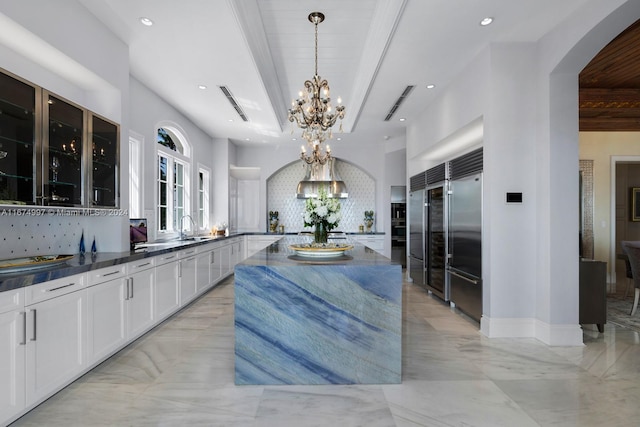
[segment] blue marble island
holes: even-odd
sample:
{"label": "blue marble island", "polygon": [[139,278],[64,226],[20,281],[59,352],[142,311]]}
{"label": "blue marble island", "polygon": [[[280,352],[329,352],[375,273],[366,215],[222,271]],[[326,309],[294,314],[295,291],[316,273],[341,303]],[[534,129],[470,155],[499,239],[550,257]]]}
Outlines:
{"label": "blue marble island", "polygon": [[297,237],[287,237],[264,249],[235,267],[235,384],[392,384],[401,382],[402,276],[401,265],[357,243],[342,257],[331,260],[304,259],[299,257],[288,246],[300,242]]}

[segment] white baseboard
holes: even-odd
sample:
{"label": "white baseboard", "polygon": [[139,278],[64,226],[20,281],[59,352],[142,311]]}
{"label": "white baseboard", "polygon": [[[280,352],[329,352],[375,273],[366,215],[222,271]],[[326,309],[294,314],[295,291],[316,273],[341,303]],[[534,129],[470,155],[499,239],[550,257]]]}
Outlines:
{"label": "white baseboard", "polygon": [[480,324],[480,330],[482,334],[490,338],[535,338],[548,345],[553,346],[583,346],[583,335],[582,330],[579,324],[562,324],[552,325],[533,318],[491,318],[483,315]]}

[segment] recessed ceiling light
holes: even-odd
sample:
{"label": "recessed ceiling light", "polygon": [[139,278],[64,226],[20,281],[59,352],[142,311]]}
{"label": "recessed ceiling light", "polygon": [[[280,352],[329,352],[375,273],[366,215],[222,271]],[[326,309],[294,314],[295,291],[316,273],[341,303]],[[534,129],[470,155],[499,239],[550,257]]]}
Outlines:
{"label": "recessed ceiling light", "polygon": [[486,26],[490,25],[493,21],[493,17],[485,17],[478,23],[482,26]]}
{"label": "recessed ceiling light", "polygon": [[250,138],[245,138],[246,141],[250,141]]}
{"label": "recessed ceiling light", "polygon": [[232,122],[235,120],[232,119],[228,119],[228,122]]}
{"label": "recessed ceiling light", "polygon": [[432,89],[435,88],[435,84],[429,84],[425,87],[428,89]]}
{"label": "recessed ceiling light", "polygon": [[206,90],[207,88],[207,86],[205,85],[198,85],[198,88],[201,90]]}
{"label": "recessed ceiling light", "polygon": [[343,139],[341,137],[337,137],[337,141],[341,141]]}
{"label": "recessed ceiling light", "polygon": [[143,25],[147,26],[151,26],[153,25],[153,21],[150,19],[146,17],[140,17],[139,20]]}
{"label": "recessed ceiling light", "polygon": [[292,138],[292,141],[297,141],[297,138]]}
{"label": "recessed ceiling light", "polygon": [[402,122],[406,121],[406,118],[400,118],[399,121]]}

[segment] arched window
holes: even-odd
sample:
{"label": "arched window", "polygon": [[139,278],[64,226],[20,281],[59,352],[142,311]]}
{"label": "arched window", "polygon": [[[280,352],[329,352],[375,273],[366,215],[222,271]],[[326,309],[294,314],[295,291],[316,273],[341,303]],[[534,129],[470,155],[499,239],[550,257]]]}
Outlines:
{"label": "arched window", "polygon": [[182,131],[175,125],[158,126],[156,138],[157,144],[157,229],[159,233],[181,232],[183,230],[194,233],[193,220],[184,219],[190,212],[191,196],[190,167],[191,163],[190,152],[190,147]]}

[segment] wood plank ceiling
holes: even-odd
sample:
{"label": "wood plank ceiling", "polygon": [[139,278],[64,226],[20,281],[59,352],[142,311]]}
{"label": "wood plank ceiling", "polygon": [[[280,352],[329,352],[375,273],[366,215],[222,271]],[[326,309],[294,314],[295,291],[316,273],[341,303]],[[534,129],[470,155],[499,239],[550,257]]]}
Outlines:
{"label": "wood plank ceiling", "polygon": [[640,19],[619,35],[600,51],[583,70],[579,76],[579,131],[640,131]]}

